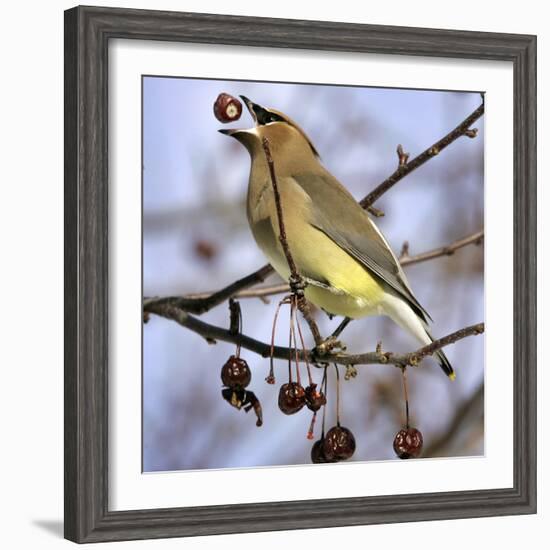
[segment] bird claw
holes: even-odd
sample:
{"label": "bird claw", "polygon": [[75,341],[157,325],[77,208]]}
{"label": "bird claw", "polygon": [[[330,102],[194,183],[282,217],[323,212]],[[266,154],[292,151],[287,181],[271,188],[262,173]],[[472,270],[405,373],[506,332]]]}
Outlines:
{"label": "bird claw", "polygon": [[330,354],[334,351],[346,351],[346,347],[345,344],[333,336],[329,336],[314,348],[313,348],[312,352],[314,356],[320,358],[325,357]]}
{"label": "bird claw", "polygon": [[307,285],[306,281],[300,276],[291,274],[289,278],[289,286],[291,291],[293,295],[303,296],[305,289]]}

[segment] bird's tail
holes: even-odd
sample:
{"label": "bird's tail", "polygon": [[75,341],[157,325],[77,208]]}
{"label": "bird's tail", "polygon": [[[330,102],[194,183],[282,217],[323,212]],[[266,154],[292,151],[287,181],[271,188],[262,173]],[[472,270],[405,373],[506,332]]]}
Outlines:
{"label": "bird's tail", "polygon": [[[434,341],[430,333],[426,320],[421,318],[404,300],[390,293],[386,293],[384,297],[384,312],[403,328],[410,333],[423,345],[427,345]],[[454,380],[456,375],[449,361],[444,352],[440,349],[433,354],[434,359],[438,362],[444,373],[448,376],[450,380]]]}
{"label": "bird's tail", "polygon": [[[434,357],[440,366],[444,373],[448,376],[450,380],[454,381],[456,377],[456,374],[453,368],[443,350],[439,350],[434,353]],[[432,341],[433,343],[433,337],[428,333]]]}

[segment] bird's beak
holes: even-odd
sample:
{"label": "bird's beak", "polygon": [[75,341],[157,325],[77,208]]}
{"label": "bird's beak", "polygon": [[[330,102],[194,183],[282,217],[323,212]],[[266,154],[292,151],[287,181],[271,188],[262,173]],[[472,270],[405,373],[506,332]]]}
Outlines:
{"label": "bird's beak", "polygon": [[244,131],[240,129],[219,129],[218,132],[224,135],[232,136],[237,133]]}
{"label": "bird's beak", "polygon": [[254,103],[244,95],[240,95],[240,97],[245,104],[250,114],[254,121],[255,125],[258,125],[258,122],[257,113],[264,109],[261,106]]}
{"label": "bird's beak", "polygon": [[224,135],[230,136],[242,142],[247,139],[246,136],[249,135],[257,135],[255,126],[248,129],[219,129],[218,132]]}

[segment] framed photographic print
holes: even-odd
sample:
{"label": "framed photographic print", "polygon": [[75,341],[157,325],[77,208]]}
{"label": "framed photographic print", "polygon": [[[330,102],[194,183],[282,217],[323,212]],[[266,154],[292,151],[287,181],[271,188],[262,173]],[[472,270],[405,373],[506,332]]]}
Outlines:
{"label": "framed photographic print", "polygon": [[73,542],[92,542],[533,513],[536,509],[536,154],[535,37],[531,36],[77,6],[65,14],[65,536]]}

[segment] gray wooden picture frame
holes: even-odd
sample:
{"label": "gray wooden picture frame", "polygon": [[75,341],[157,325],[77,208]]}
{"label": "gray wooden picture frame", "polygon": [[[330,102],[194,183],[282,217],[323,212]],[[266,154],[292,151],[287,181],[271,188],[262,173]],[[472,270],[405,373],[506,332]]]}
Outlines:
{"label": "gray wooden picture frame", "polygon": [[[76,542],[89,542],[234,533],[536,513],[536,36],[276,19],[90,7],[77,7],[65,12],[65,389],[65,537]],[[513,63],[514,83],[514,458],[513,488],[353,498],[124,511],[108,511],[108,188],[108,45],[111,38],[257,46],[508,61]]]}

